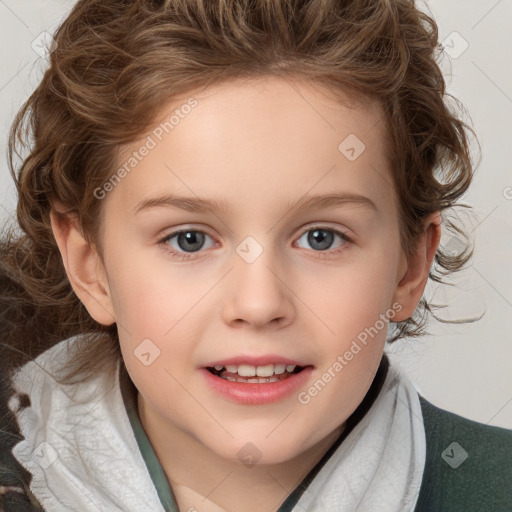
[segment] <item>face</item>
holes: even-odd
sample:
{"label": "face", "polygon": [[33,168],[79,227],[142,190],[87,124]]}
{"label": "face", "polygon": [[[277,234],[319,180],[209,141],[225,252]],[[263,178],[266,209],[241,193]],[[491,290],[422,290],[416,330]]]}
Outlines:
{"label": "face", "polygon": [[[257,452],[261,464],[288,462],[341,428],[366,394],[380,362],[389,320],[397,320],[403,305],[397,302],[397,288],[406,266],[400,248],[397,205],[388,165],[379,106],[369,103],[348,105],[333,98],[318,84],[264,78],[250,82],[229,82],[184,97],[161,110],[161,120],[168,120],[178,108],[172,129],[155,129],[120,153],[119,167],[137,152],[137,163],[104,195],[102,232],[104,268],[112,311],[117,323],[124,362],[139,393],[147,428],[173,433],[185,442],[192,440],[223,459],[241,461],[241,449]],[[182,108],[192,96],[191,108]]]}

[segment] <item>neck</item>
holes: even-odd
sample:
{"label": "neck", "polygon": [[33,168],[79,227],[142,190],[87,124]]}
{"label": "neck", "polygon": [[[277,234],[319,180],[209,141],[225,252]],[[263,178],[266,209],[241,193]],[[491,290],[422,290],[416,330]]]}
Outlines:
{"label": "neck", "polygon": [[190,435],[164,421],[146,407],[142,397],[138,393],[139,416],[142,424],[168,479],[177,504],[180,511],[221,512],[243,510],[247,512],[275,512],[339,437],[345,425],[339,427],[320,442],[293,459],[279,464],[246,466],[240,462],[234,462],[220,457]]}

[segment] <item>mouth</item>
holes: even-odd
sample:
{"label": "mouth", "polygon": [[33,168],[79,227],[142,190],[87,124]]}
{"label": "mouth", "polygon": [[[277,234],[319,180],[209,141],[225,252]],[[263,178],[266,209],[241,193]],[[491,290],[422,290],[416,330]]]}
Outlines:
{"label": "mouth", "polygon": [[269,364],[260,366],[256,366],[245,364],[239,365],[217,365],[213,367],[206,367],[206,370],[215,376],[228,381],[252,384],[263,384],[283,381],[303,371],[306,367],[293,364]]}
{"label": "mouth", "polygon": [[255,355],[247,354],[240,354],[229,358],[210,361],[199,368],[206,384],[215,395],[234,403],[246,405],[259,405],[268,404],[290,399],[311,381],[315,366],[306,363],[299,359],[292,359],[276,354]]}

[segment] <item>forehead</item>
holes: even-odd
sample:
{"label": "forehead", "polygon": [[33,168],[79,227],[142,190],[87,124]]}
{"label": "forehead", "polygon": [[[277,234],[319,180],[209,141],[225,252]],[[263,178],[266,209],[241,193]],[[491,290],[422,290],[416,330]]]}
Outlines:
{"label": "forehead", "polygon": [[388,166],[381,108],[377,102],[347,95],[315,82],[293,79],[262,78],[258,79],[231,81],[192,91],[164,104],[151,128],[137,141],[121,148],[118,160],[119,168],[134,159],[133,155],[145,146],[152,146],[130,171],[113,195],[122,195],[124,204],[134,206],[144,199],[165,191],[179,192],[187,196],[195,195],[225,202],[230,197],[230,204],[246,208],[273,199],[285,205],[308,193],[324,193],[337,187],[353,193],[365,192],[381,202],[394,202],[392,180]]}

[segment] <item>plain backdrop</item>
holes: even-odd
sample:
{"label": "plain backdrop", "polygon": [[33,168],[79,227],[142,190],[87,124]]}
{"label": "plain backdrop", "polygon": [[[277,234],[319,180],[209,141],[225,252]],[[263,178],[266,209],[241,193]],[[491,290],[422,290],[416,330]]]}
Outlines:
{"label": "plain backdrop", "polygon": [[[482,319],[475,323],[452,325],[431,321],[429,327],[431,334],[420,339],[401,341],[387,347],[387,353],[402,366],[423,395],[437,406],[486,424],[512,428],[512,270],[512,137],[512,30],[512,0],[483,1],[473,0],[434,0],[421,5],[435,17],[446,54],[442,64],[448,84],[448,91],[462,101],[469,113],[466,119],[475,129],[481,145],[482,158],[472,187],[463,200],[474,208],[471,216],[459,216],[472,236],[475,246],[473,262],[457,279],[457,287],[427,286],[426,295],[433,302],[451,305],[442,315],[450,319],[470,318],[485,313]],[[8,130],[16,111],[28,97],[41,78],[47,62],[44,55],[45,32],[52,33],[75,2],[60,0],[0,0],[0,147],[2,154],[0,161],[0,221],[3,225],[14,213],[16,201],[15,191],[7,168],[6,147]],[[441,243],[451,245],[450,237],[444,236]]]}

